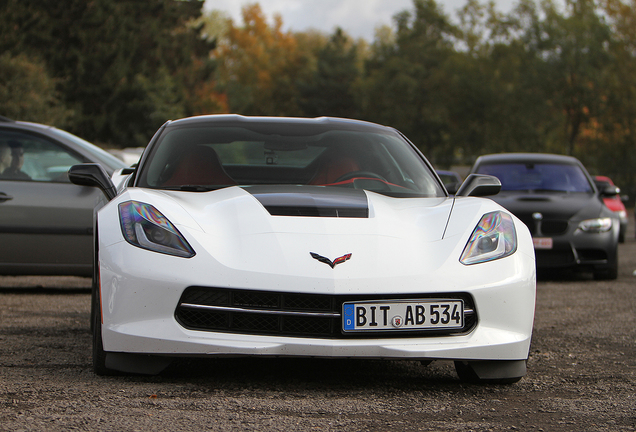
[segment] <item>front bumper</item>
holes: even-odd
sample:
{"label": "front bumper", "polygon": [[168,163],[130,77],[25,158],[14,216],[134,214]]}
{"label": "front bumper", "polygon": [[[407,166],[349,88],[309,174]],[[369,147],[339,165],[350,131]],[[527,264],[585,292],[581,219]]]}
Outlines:
{"label": "front bumper", "polygon": [[[272,356],[349,358],[483,360],[522,360],[527,358],[531,339],[535,300],[535,265],[531,255],[520,251],[504,259],[466,267],[456,261],[445,264],[431,274],[411,275],[389,274],[385,277],[351,280],[323,279],[295,276],[283,276],[232,270],[200,254],[190,260],[145,251],[120,242],[100,249],[101,298],[103,323],[102,330],[104,350],[108,352],[147,354],[166,356]],[[185,329],[175,318],[175,310],[182,294],[188,286],[211,286],[338,295],[347,294],[382,296],[395,296],[398,291],[409,297],[420,294],[444,298],[450,293],[464,293],[473,299],[477,322],[468,333],[441,336],[349,338],[345,339],[255,335]],[[152,259],[152,265],[139,265]]]}
{"label": "front bumper", "polygon": [[563,235],[551,236],[553,244],[551,249],[539,249],[535,250],[537,268],[542,269],[573,268],[581,268],[595,270],[602,270],[611,266],[617,258],[618,232],[619,228],[617,223],[610,231],[602,233],[587,233],[574,229]]}

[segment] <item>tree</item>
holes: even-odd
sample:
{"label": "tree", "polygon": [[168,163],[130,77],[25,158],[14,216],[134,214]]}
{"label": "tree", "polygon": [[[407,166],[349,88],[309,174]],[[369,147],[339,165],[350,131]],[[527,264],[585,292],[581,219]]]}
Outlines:
{"label": "tree", "polygon": [[[190,68],[183,68],[179,70],[179,75],[186,89],[185,109],[187,116],[208,114],[227,113],[229,109],[227,95],[217,90],[217,82],[216,78],[217,60],[214,49],[209,54],[195,57]],[[227,34],[229,27],[229,20],[223,12],[213,10],[190,22],[189,26],[199,32],[204,40],[208,43],[210,48],[215,47]]]}
{"label": "tree", "polygon": [[544,63],[533,42],[540,15],[533,2],[521,2],[510,14],[503,14],[495,10],[493,4],[486,6],[470,0],[460,12],[459,21],[460,36],[457,46],[463,49],[455,56],[447,71],[451,78],[451,84],[447,89],[449,101],[450,143],[464,160],[455,162],[471,163],[479,154],[516,151],[543,151],[550,140],[554,124],[549,96],[543,84]]}
{"label": "tree", "polygon": [[384,32],[379,33],[385,40],[374,42],[366,68],[365,76],[360,86],[360,95],[362,115],[365,119],[396,127],[412,139],[417,146],[434,159],[439,152],[440,157],[453,151],[448,145],[448,107],[446,103],[446,91],[449,87],[448,63],[454,54],[453,39],[456,35],[457,29],[442,12],[434,0],[414,0],[415,14],[405,11],[393,17],[398,31],[392,36]]}
{"label": "tree", "polygon": [[601,114],[602,98],[606,87],[607,67],[611,60],[608,51],[611,33],[608,26],[597,12],[595,3],[591,0],[573,0],[566,2],[570,15],[565,17],[559,14],[553,4],[543,8],[546,17],[539,30],[546,36],[537,38],[537,46],[539,53],[548,66],[544,77],[547,88],[553,95],[552,100],[554,106],[561,110],[564,146],[563,152],[567,154],[585,153],[585,149],[577,148],[583,128],[589,123],[591,118]]}
{"label": "tree", "polygon": [[31,59],[24,55],[13,57],[7,52],[0,56],[0,113],[4,116],[15,119],[50,124],[65,125],[71,113],[62,104],[56,89],[56,81],[50,77],[42,61]]}
{"label": "tree", "polygon": [[611,31],[611,43],[607,44],[609,53],[604,91],[601,95],[602,109],[597,117],[593,118],[593,123],[586,125],[582,133],[589,156],[594,162],[597,173],[610,176],[623,192],[629,195],[632,203],[636,195],[636,173],[633,168],[636,163],[636,104],[636,73],[636,1],[606,0],[602,2],[602,10]]}
{"label": "tree", "polygon": [[323,47],[316,54],[316,68],[311,80],[302,87],[302,98],[301,107],[304,115],[311,117],[320,116],[330,116],[352,118],[359,116],[355,96],[355,86],[361,74],[357,61],[357,55],[358,46],[352,42],[342,29],[338,28]]}
{"label": "tree", "polygon": [[211,45],[199,35],[199,29],[186,25],[200,14],[202,2],[191,0],[180,1],[158,0],[135,2],[124,0],[63,0],[52,2],[43,2],[35,0],[6,0],[0,7],[0,51],[43,59],[50,76],[56,80],[61,100],[75,112],[69,123],[70,130],[92,141],[105,142],[118,146],[131,146],[144,145],[164,120],[185,115],[186,89],[178,73],[191,67],[195,59],[207,59]]}
{"label": "tree", "polygon": [[219,90],[227,94],[229,107],[232,112],[248,115],[292,116],[301,114],[299,103],[298,82],[306,80],[305,76],[309,73],[307,55],[299,50],[294,34],[282,32],[282,19],[278,16],[274,17],[274,25],[269,27],[258,3],[243,7],[243,27],[237,27],[230,20],[227,38],[219,41]]}

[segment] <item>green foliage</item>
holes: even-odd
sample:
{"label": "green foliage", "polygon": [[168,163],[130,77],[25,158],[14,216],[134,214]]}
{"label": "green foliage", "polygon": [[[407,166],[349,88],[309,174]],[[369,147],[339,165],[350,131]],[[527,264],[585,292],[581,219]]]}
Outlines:
{"label": "green foliage", "polygon": [[409,12],[398,14],[395,18],[397,28],[394,45],[390,44],[392,37],[385,34],[385,40],[373,45],[360,90],[361,109],[364,118],[396,127],[404,133],[429,156],[439,154],[447,159],[452,150],[449,146],[449,117],[448,90],[451,84],[449,80],[448,66],[456,54],[453,45],[453,39],[457,33],[457,29],[433,0],[414,0],[415,16]]}
{"label": "green foliage", "polygon": [[301,95],[300,107],[305,115],[309,117],[328,116],[351,118],[356,118],[358,114],[354,91],[356,82],[361,72],[357,64],[358,48],[342,30],[338,28],[323,47],[317,50],[316,57],[316,68],[309,81],[300,85]]}
{"label": "green foliage", "polygon": [[75,114],[68,126],[70,130],[87,139],[122,146],[134,146],[145,145],[159,125],[172,116],[182,116],[185,111],[186,88],[178,78],[180,71],[190,68],[195,57],[206,56],[211,46],[199,36],[198,29],[185,25],[198,16],[203,2],[166,0],[138,1],[114,0],[60,0],[52,2],[33,0],[6,0],[0,7],[0,51],[43,59],[49,73],[56,81],[60,96],[67,107],[72,108]]}
{"label": "green foliage", "polygon": [[48,74],[42,61],[32,60],[23,54],[13,57],[8,53],[4,53],[0,58],[0,114],[9,118],[42,123],[65,125],[71,114],[60,101],[55,86],[56,82]]}

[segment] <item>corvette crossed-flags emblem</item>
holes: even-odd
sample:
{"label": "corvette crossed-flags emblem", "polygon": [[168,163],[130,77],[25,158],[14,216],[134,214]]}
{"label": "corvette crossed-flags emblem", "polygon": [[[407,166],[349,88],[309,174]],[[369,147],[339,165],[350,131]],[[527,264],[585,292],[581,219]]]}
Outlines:
{"label": "corvette crossed-flags emblem", "polygon": [[352,255],[351,253],[342,256],[337,258],[332,261],[326,257],[320,255],[316,253],[310,252],[310,255],[315,259],[319,261],[329,265],[332,269],[337,265],[342,263],[350,259]]}

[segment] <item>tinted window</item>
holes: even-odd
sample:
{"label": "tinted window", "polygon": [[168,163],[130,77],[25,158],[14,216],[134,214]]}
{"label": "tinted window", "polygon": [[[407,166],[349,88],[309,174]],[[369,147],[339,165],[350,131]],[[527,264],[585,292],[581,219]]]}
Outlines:
{"label": "tinted window", "polygon": [[496,176],[502,182],[502,191],[518,191],[522,190],[533,191],[556,191],[579,192],[592,192],[592,188],[586,176],[579,166],[575,165],[555,163],[497,163],[493,164],[480,164],[476,173]]}
{"label": "tinted window", "polygon": [[280,124],[278,129],[264,131],[238,126],[195,126],[168,129],[162,133],[140,172],[138,186],[171,189],[196,186],[209,189],[231,185],[283,184],[352,187],[395,196],[445,196],[443,191],[422,159],[398,133],[388,129],[376,128],[362,131],[327,128],[294,128],[289,132]]}
{"label": "tinted window", "polygon": [[[0,180],[64,182],[69,182],[67,172],[72,165],[85,162],[80,156],[72,153],[59,145],[40,136],[11,131],[0,131]],[[8,154],[9,156],[3,165],[2,158]]]}

